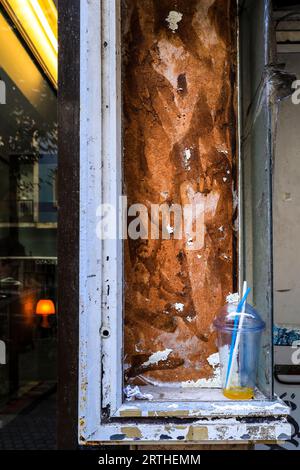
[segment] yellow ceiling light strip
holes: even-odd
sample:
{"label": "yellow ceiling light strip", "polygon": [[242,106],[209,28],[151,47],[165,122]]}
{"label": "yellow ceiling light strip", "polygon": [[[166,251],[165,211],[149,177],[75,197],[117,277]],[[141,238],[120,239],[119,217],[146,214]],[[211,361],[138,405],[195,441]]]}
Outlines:
{"label": "yellow ceiling light strip", "polygon": [[17,28],[22,35],[53,84],[57,89],[58,48],[57,33],[57,10],[53,0],[0,0]]}

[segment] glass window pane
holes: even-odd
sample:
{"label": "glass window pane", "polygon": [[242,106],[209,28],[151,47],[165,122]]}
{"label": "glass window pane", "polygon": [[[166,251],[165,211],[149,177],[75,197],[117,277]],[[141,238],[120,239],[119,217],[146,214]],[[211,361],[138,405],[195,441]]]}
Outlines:
{"label": "glass window pane", "polygon": [[5,13],[0,11],[0,78],[5,85],[6,95],[6,104],[0,104],[0,339],[4,341],[6,346],[6,364],[0,367],[0,403],[9,403],[13,398],[20,397],[37,387],[52,388],[56,380],[56,328],[57,254],[56,247],[57,225],[57,102],[56,91],[29,50]]}

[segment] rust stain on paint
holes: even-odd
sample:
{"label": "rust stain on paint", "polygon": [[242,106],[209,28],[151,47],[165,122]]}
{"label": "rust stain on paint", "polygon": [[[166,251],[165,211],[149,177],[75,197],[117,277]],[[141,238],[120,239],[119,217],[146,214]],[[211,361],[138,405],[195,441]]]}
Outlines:
{"label": "rust stain on paint", "polygon": [[[236,216],[234,204],[236,120],[235,116],[236,14],[234,0],[177,0],[175,16],[174,2],[167,0],[156,1],[122,0],[123,80],[123,117],[124,171],[125,192],[128,197],[128,204],[143,203],[150,213],[150,204],[193,204],[198,200],[204,207],[204,243],[195,250],[190,249],[189,240],[175,240],[172,234],[172,223],[169,228],[171,240],[126,240],[124,248],[125,260],[125,382],[139,385],[205,379],[213,376],[213,368],[206,359],[216,351],[215,338],[212,328],[213,317],[225,301],[226,297],[234,288],[235,258],[233,222]],[[148,360],[155,352],[172,351],[156,362]]]}
{"label": "rust stain on paint", "polygon": [[140,431],[138,427],[121,427],[121,433],[125,435],[126,435],[127,438],[138,438],[138,439],[142,437],[141,431]]}
{"label": "rust stain on paint", "polygon": [[190,426],[189,430],[187,434],[186,440],[191,441],[197,441],[208,440],[208,431],[207,427],[202,427]]}

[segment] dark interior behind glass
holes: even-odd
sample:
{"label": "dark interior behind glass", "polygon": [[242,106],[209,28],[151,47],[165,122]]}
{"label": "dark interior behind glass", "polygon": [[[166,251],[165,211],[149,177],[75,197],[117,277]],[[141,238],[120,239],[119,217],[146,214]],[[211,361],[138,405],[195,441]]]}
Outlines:
{"label": "dark interior behind glass", "polygon": [[0,17],[0,78],[6,85],[6,104],[0,106],[0,337],[6,344],[6,364],[0,367],[0,405],[4,406],[13,399],[17,398],[42,385],[46,389],[54,386],[56,379],[56,319],[58,306],[56,302],[57,280],[56,234],[57,227],[57,102],[55,90],[45,77],[19,36],[2,11]]}

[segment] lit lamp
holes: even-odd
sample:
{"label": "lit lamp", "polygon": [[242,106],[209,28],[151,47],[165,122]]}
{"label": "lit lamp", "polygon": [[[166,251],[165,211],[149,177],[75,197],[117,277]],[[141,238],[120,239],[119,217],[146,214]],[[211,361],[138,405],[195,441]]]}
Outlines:
{"label": "lit lamp", "polygon": [[56,313],[55,310],[55,306],[53,301],[49,299],[42,299],[38,301],[36,308],[36,315],[40,315],[42,316],[42,320],[41,327],[46,328],[50,328],[50,326],[48,320],[48,316]]}
{"label": "lit lamp", "polygon": [[23,38],[26,42],[55,87],[57,88],[57,72],[58,52],[57,29],[57,10],[53,0],[0,0],[0,4],[2,4],[11,18]]}

